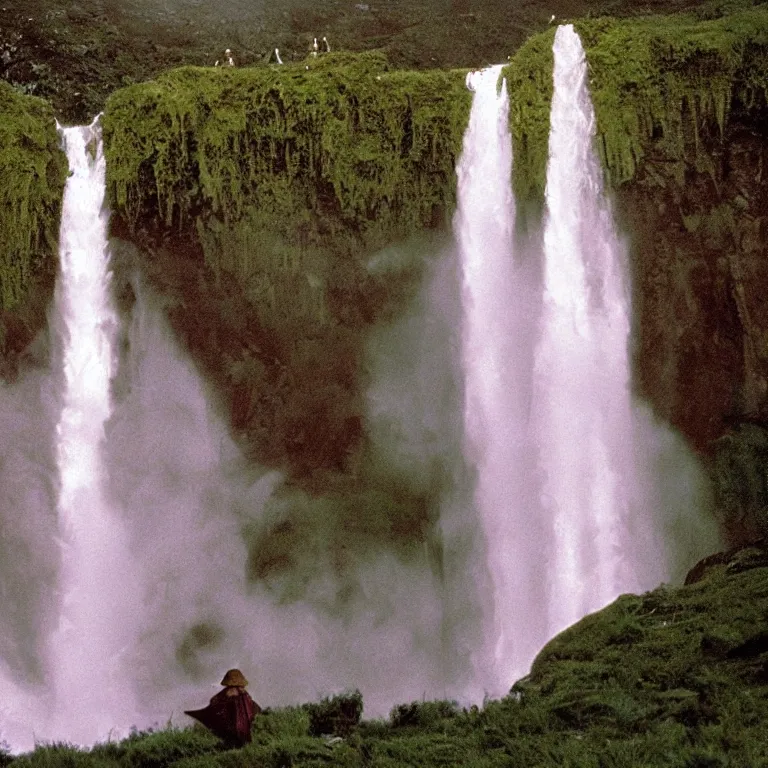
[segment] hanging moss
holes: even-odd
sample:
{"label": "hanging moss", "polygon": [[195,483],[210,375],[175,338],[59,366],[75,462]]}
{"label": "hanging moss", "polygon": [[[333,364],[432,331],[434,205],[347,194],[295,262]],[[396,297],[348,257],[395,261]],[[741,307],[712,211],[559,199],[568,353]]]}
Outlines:
{"label": "hanging moss", "polygon": [[502,72],[506,79],[510,98],[510,111],[509,120],[513,143],[513,178],[516,197],[521,200],[535,198],[543,194],[547,160],[551,102],[553,90],[553,45],[555,30],[553,29],[529,39],[518,51]]}
{"label": "hanging moss", "polygon": [[[249,205],[268,211],[289,225],[301,211],[312,211],[312,229],[332,234],[352,230],[364,239],[382,232],[391,237],[415,230],[452,205],[455,187],[454,168],[471,98],[463,86],[463,72],[392,72],[381,54],[331,54],[303,64],[245,69],[182,68],[148,83],[121,90],[109,98],[105,119],[112,201],[130,222],[159,213],[165,226],[185,225],[187,217],[213,215],[225,222],[238,219]],[[617,185],[633,179],[653,143],[653,153],[676,165],[680,184],[686,163],[700,171],[711,170],[712,160],[703,148],[705,137],[724,130],[734,98],[748,108],[765,103],[768,62],[768,6],[763,5],[709,20],[704,12],[651,17],[583,19],[575,23],[586,50],[592,96],[598,123],[598,146],[611,182]],[[526,41],[503,70],[510,95],[510,124],[514,145],[514,183],[519,198],[543,198],[552,89],[554,27]]]}
{"label": "hanging moss", "polygon": [[51,106],[42,100],[20,94],[4,82],[0,82],[0,216],[0,310],[10,310],[22,300],[37,266],[55,254],[62,196],[67,170],[66,158],[60,148]]}
{"label": "hanging moss", "polygon": [[304,225],[305,237],[314,240],[350,230],[365,242],[385,232],[390,239],[431,225],[435,214],[451,209],[455,194],[454,167],[471,101],[460,72],[389,72],[384,57],[376,54],[329,54],[303,64],[270,67],[223,69],[187,67],[172,71],[154,81],[117,91],[108,101],[103,121],[108,165],[108,189],[113,205],[132,227],[149,220],[163,227],[202,229],[234,223],[258,208],[260,218],[269,217],[280,234],[290,235],[298,223]]}
{"label": "hanging moss", "polygon": [[764,103],[768,90],[768,6],[762,6],[713,20],[699,20],[695,16],[685,15],[620,21],[607,19],[577,22],[576,27],[583,40],[590,69],[590,86],[598,124],[600,150],[611,181],[616,185],[633,179],[647,155],[653,138],[653,152],[679,164],[678,182],[682,184],[683,162],[705,173],[711,162],[702,146],[702,133],[713,133],[722,137],[734,98],[747,104]]}

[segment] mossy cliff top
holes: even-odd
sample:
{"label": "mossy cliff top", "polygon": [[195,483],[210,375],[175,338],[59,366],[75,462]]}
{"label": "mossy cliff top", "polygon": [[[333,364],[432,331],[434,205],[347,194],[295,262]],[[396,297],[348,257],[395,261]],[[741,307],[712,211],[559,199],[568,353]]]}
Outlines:
{"label": "mossy cliff top", "polygon": [[[584,45],[589,68],[590,88],[597,118],[598,146],[611,183],[616,186],[633,179],[649,154],[652,141],[654,154],[662,154],[664,160],[677,164],[677,177],[681,183],[685,161],[703,171],[709,159],[699,146],[706,135],[722,136],[734,105],[749,112],[765,105],[768,88],[768,5],[764,4],[714,19],[701,18],[706,12],[627,19],[581,19],[574,23]],[[552,86],[552,45],[554,30],[531,38],[504,69],[510,92],[510,123],[515,145],[516,186],[520,194],[536,197],[543,195]]]}
{"label": "mossy cliff top", "polygon": [[0,310],[10,310],[23,298],[36,268],[42,260],[55,254],[62,195],[67,171],[66,158],[61,150],[51,106],[43,100],[20,94],[0,80],[0,209]]}
{"label": "mossy cliff top", "polygon": [[239,219],[250,205],[270,214],[280,228],[306,226],[310,238],[349,229],[364,239],[371,229],[406,233],[427,226],[451,206],[455,158],[459,152],[470,103],[462,72],[441,71],[419,72],[389,71],[383,55],[373,54],[327,54],[297,65],[245,68],[187,67],[171,71],[154,81],[120,90],[109,98],[103,120],[108,166],[108,188],[113,206],[133,227],[143,216],[158,217],[166,228],[205,224],[211,214],[226,224]]}
{"label": "mossy cliff top", "polygon": [[[159,215],[164,225],[184,225],[190,217],[212,213],[226,220],[237,219],[249,204],[285,217],[309,209],[332,229],[394,229],[397,235],[427,224],[454,199],[454,166],[471,101],[460,71],[390,71],[381,54],[357,55],[333,54],[288,66],[223,69],[188,67],[166,73],[155,81],[120,90],[109,98],[104,119],[112,203],[132,225],[143,215]],[[698,144],[710,135],[722,135],[734,104],[748,111],[765,105],[768,64],[768,5],[763,4],[709,20],[706,12],[625,19],[584,19],[574,23],[585,45],[599,133],[599,149],[613,185],[633,179],[653,144],[653,152],[679,164],[679,178],[685,161],[703,170],[709,160]],[[505,69],[511,100],[510,122],[515,144],[515,184],[521,196],[542,197],[552,88],[552,29],[533,37],[519,49]]]}

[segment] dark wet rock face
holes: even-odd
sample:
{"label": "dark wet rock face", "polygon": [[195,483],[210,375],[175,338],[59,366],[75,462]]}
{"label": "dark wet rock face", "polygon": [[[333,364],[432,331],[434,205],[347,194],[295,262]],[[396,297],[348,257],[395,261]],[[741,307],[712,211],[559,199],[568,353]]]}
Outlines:
{"label": "dark wet rock face", "polygon": [[682,184],[673,180],[664,163],[649,161],[637,181],[619,189],[618,200],[623,222],[631,234],[633,247],[640,255],[634,264],[636,305],[639,310],[637,360],[641,392],[653,402],[659,414],[681,429],[700,451],[709,452],[709,444],[734,424],[744,420],[765,423],[768,413],[768,305],[764,299],[768,285],[768,263],[764,257],[768,241],[768,218],[762,202],[768,198],[768,175],[762,170],[768,161],[768,113],[759,111],[748,116],[734,115],[723,140],[718,139],[709,145],[712,162],[709,172],[686,166]]}

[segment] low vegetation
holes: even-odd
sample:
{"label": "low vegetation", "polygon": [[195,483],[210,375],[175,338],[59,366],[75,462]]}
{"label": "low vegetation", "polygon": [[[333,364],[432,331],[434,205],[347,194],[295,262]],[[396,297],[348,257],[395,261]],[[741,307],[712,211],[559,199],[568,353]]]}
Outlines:
{"label": "low vegetation", "polygon": [[755,768],[768,766],[764,728],[768,710],[768,620],[764,609],[768,595],[768,550],[750,547],[716,559],[694,584],[675,589],[665,586],[644,595],[624,595],[607,608],[585,618],[553,639],[539,654],[529,676],[517,682],[505,698],[467,709],[449,701],[412,702],[394,707],[388,720],[359,721],[362,699],[356,691],[316,703],[266,711],[253,722],[253,743],[240,750],[227,750],[201,726],[134,733],[129,739],[82,750],[66,745],[42,746],[26,756],[0,758],[15,768],[99,767],[176,768],[320,766],[458,766],[526,768]]}

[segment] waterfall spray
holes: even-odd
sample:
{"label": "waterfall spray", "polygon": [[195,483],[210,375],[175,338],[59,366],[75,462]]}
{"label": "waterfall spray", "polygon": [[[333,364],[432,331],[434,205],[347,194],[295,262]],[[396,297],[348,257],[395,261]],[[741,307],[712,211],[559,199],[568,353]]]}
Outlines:
{"label": "waterfall spray", "polygon": [[131,640],[131,628],[125,624],[136,590],[124,530],[105,494],[106,475],[103,460],[104,426],[111,413],[110,383],[115,364],[114,340],[119,322],[111,300],[107,234],[108,212],[104,209],[105,165],[98,117],[90,126],[60,129],[71,170],[63,200],[60,245],[60,271],[55,292],[54,321],[61,347],[62,383],[62,408],[56,434],[57,464],[60,480],[58,512],[61,545],[60,592],[60,622],[50,641],[50,662],[54,699],[53,737],[86,743],[108,736],[114,728],[129,726],[135,709],[122,656]]}

